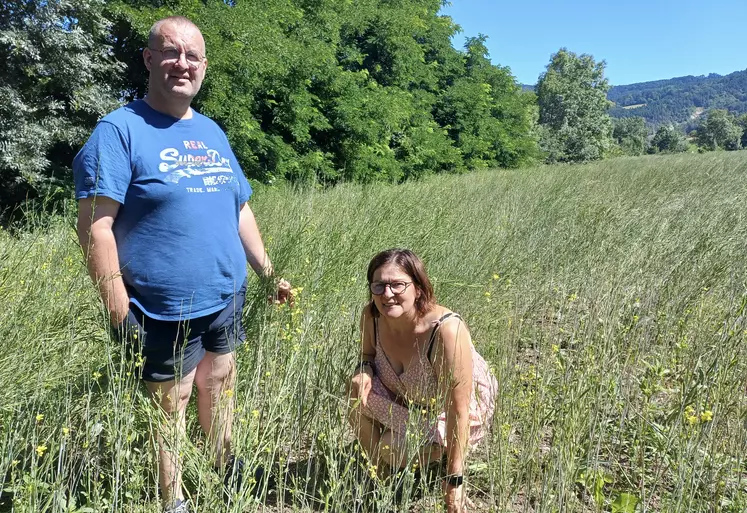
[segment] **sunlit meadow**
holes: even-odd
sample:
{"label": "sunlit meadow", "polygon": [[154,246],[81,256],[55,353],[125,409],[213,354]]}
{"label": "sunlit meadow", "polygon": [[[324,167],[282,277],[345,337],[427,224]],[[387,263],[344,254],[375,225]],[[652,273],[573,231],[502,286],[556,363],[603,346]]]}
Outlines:
{"label": "sunlit meadow", "polygon": [[[260,500],[242,492],[225,499],[192,407],[183,448],[186,491],[197,511],[440,511],[439,487],[427,486],[396,495],[392,484],[377,481],[353,442],[345,417],[344,385],[356,362],[358,316],[366,298],[365,268],[372,254],[392,246],[410,247],[425,260],[440,302],[465,316],[478,349],[490,363],[500,383],[500,399],[490,439],[469,457],[467,487],[477,511],[544,512],[745,512],[747,508],[747,354],[745,309],[747,305],[747,151],[666,157],[623,158],[584,166],[505,170],[435,178],[401,185],[343,186],[328,190],[259,189],[251,201],[276,267],[297,288],[295,308],[269,306],[253,278],[244,319],[249,341],[238,351],[239,382],[225,399],[235,401],[234,450],[248,461],[272,469],[276,483]],[[150,433],[162,422],[136,378],[137,362],[123,363],[122,348],[111,338],[77,245],[72,210],[65,216],[35,219],[21,231],[0,231],[0,512],[160,512]]]}

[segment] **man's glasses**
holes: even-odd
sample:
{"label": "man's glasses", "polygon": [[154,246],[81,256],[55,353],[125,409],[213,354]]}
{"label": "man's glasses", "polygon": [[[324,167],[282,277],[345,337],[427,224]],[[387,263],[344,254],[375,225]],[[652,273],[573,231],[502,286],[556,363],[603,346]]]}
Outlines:
{"label": "man's glasses", "polygon": [[198,68],[205,58],[198,53],[193,51],[183,52],[173,47],[161,50],[149,48],[152,51],[160,53],[164,62],[174,62],[178,61],[184,52],[187,64],[192,68]]}
{"label": "man's glasses", "polygon": [[398,295],[404,293],[407,288],[412,282],[396,281],[394,282],[373,282],[369,284],[369,288],[372,294],[377,295],[383,295],[388,286],[392,294]]}

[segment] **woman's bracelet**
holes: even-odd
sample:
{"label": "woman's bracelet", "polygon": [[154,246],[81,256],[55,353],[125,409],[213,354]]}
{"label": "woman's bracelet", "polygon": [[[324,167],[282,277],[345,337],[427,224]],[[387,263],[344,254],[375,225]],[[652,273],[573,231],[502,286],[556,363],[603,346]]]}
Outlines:
{"label": "woman's bracelet", "polygon": [[458,487],[462,485],[464,480],[463,474],[453,474],[452,475],[448,475],[445,479],[447,484],[454,487]]}
{"label": "woman's bracelet", "polygon": [[374,362],[373,362],[369,360],[361,360],[356,366],[354,370],[354,374],[359,372],[364,366],[368,366],[372,369],[370,370],[375,373],[375,367]]}

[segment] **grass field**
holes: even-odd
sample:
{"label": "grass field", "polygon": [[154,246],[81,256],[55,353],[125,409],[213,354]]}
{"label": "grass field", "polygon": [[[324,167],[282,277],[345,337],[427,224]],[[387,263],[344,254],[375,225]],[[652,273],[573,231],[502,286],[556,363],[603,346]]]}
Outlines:
{"label": "grass field", "polygon": [[[624,158],[583,166],[506,170],[443,177],[397,186],[342,186],[325,192],[260,189],[251,201],[277,269],[299,289],[295,309],[266,306],[254,279],[244,317],[249,342],[239,350],[239,382],[233,394],[236,401],[235,447],[241,456],[275,469],[278,485],[261,504],[242,494],[225,503],[193,411],[183,452],[188,492],[199,511],[439,511],[438,490],[426,489],[421,497],[406,495],[396,504],[391,487],[371,482],[345,422],[343,388],[353,366],[358,343],[357,318],[366,299],[365,268],[372,254],[392,246],[410,247],[425,260],[440,302],[465,316],[478,349],[492,365],[502,390],[491,438],[469,458],[468,492],[478,511],[545,512],[747,512],[747,354],[745,308],[747,304],[747,152],[662,157]],[[0,512],[159,511],[149,433],[159,421],[128,365],[122,363],[121,348],[111,339],[76,243],[71,215],[41,220],[18,235],[0,231]]]}

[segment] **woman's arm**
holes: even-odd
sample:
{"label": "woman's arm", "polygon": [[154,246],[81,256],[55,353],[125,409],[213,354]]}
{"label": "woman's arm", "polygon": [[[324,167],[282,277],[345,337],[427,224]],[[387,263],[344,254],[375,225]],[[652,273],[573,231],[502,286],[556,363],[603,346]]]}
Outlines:
{"label": "woman's arm", "polygon": [[366,406],[372,383],[372,379],[375,373],[374,362],[376,353],[374,336],[373,331],[373,319],[369,313],[370,309],[366,307],[361,314],[360,325],[360,330],[361,346],[360,353],[351,382],[351,399],[360,399],[362,405]]}
{"label": "woman's arm", "polygon": [[370,309],[367,304],[362,313],[361,312],[360,325],[361,349],[360,356],[360,360],[374,362],[376,354],[374,335],[373,331],[374,321],[370,313]]}
{"label": "woman's arm", "polygon": [[435,348],[433,361],[439,384],[440,397],[444,398],[446,415],[447,475],[462,475],[465,455],[469,439],[469,409],[473,385],[473,367],[470,335],[464,323],[460,320],[444,323],[439,330],[440,342]]}

